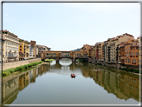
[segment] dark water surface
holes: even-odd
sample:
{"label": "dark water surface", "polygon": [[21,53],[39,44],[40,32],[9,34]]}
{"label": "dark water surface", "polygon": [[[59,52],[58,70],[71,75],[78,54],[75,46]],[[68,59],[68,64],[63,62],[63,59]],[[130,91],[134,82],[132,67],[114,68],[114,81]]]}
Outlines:
{"label": "dark water surface", "polygon": [[[26,72],[16,75],[11,75],[8,77],[3,78],[3,104],[139,104],[139,75],[134,74],[123,71],[116,69],[108,68],[95,65],[90,63],[86,64],[76,64],[71,62],[71,60],[67,59],[63,59],[58,62],[57,64],[55,60],[51,64],[46,63],[39,65],[35,68]],[[73,78],[70,77],[73,72],[76,76],[77,77]]]}

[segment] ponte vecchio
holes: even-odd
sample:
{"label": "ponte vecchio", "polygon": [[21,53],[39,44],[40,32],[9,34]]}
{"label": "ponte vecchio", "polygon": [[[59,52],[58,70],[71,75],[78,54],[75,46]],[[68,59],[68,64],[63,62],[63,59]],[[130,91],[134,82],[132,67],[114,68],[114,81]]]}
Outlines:
{"label": "ponte vecchio", "polygon": [[45,61],[46,58],[52,59],[56,59],[56,61],[58,61],[63,58],[68,58],[72,59],[73,63],[74,61],[75,63],[76,59],[83,59],[88,60],[88,55],[87,51],[42,51],[41,56],[41,60],[44,61]]}

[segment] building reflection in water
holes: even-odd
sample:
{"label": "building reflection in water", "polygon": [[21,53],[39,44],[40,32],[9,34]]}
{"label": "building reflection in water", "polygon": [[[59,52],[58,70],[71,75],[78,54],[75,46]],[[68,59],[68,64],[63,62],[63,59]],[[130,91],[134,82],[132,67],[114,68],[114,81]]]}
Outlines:
{"label": "building reflection in water", "polygon": [[13,102],[17,97],[19,91],[22,90],[31,83],[35,83],[36,81],[36,77],[41,76],[45,73],[47,72],[51,72],[50,69],[55,69],[55,71],[59,68],[58,73],[61,72],[65,73],[65,70],[70,72],[66,72],[67,73],[69,73],[69,76],[71,72],[74,72],[76,75],[78,71],[78,69],[81,70],[82,75],[86,78],[92,78],[96,84],[98,84],[102,87],[109,93],[113,93],[118,98],[127,100],[131,98],[135,99],[135,100],[139,101],[139,76],[134,74],[123,71],[110,69],[104,68],[100,68],[93,64],[78,65],[74,63],[73,63],[69,66],[62,66],[58,63],[57,63],[53,66],[52,66],[45,64],[40,65],[42,66],[37,66],[37,68],[35,68],[26,72],[21,73],[21,74],[10,76],[10,79],[9,77],[5,77],[3,80],[3,104],[9,104]]}
{"label": "building reflection in water", "polygon": [[23,73],[17,75],[13,75],[8,77],[3,78],[3,104],[10,104],[17,98],[18,92],[22,90],[30,84],[28,83],[32,83],[36,82],[36,77],[38,77],[38,75],[42,75],[44,73],[48,71],[48,69],[46,65],[40,65],[42,66],[38,66],[38,67]]}
{"label": "building reflection in water", "polygon": [[14,77],[16,78],[9,79],[11,80],[3,81],[3,104],[9,104],[13,102],[17,97],[19,91],[19,87],[18,80],[19,82],[19,77]]}
{"label": "building reflection in water", "polygon": [[[97,70],[95,67],[95,71],[90,71],[90,69],[86,70],[87,71],[82,70],[82,73],[84,77],[88,77],[92,78],[93,75],[93,79],[95,82],[96,83],[103,87],[104,87],[105,91],[106,89],[108,93],[113,93],[118,98],[127,100],[131,98],[135,99],[135,100],[139,101],[139,75],[123,71],[117,70],[116,71],[104,69],[97,68]],[[120,72],[117,72],[118,71]]]}

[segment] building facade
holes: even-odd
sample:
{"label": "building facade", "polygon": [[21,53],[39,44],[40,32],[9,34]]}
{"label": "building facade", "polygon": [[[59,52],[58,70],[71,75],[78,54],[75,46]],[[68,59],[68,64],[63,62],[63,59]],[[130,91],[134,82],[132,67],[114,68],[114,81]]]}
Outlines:
{"label": "building facade", "polygon": [[99,58],[99,46],[100,42],[98,42],[95,44],[94,51],[95,55],[95,59],[98,60]]}
{"label": "building facade", "polygon": [[104,45],[105,51],[105,61],[106,63],[110,62],[110,48],[111,38],[109,38],[105,43],[105,47]]}
{"label": "building facade", "polygon": [[83,46],[80,50],[81,51],[86,51],[88,54],[88,56],[92,55],[89,53],[91,52],[90,49],[93,48],[91,45],[86,44],[84,45]]}
{"label": "building facade", "polygon": [[3,53],[3,57],[2,55],[3,59],[3,62],[5,62],[18,61],[19,59],[19,41],[18,36],[17,36],[14,34],[6,30],[2,30],[4,31],[0,31],[3,36],[3,39],[1,41],[3,44],[3,51],[2,49]]}
{"label": "building facade", "polygon": [[29,44],[31,44],[27,41],[20,39],[19,40],[19,60],[29,59]]}
{"label": "building facade", "polygon": [[108,61],[107,62],[111,63],[115,63],[115,64],[119,62],[120,62],[119,59],[119,45],[123,42],[130,41],[128,40],[133,40],[134,38],[135,37],[129,34],[125,33],[125,34],[112,38],[111,39],[109,42],[108,49],[107,47],[108,51]]}
{"label": "building facade", "polygon": [[29,58],[36,58],[36,41],[31,41],[29,45]]}
{"label": "building facade", "polygon": [[37,50],[38,54],[38,55],[36,56],[41,57],[41,52],[44,51],[50,51],[51,48],[48,47],[43,45],[37,45],[38,51]]}
{"label": "building facade", "polygon": [[102,42],[98,44],[98,60],[100,61],[104,61],[104,55],[103,57],[104,53],[103,48],[104,42]]}
{"label": "building facade", "polygon": [[132,40],[122,43],[121,43],[119,48],[120,54],[119,58],[121,63],[121,65],[131,66],[135,66],[138,67],[139,65],[140,60],[139,55],[139,42],[136,38],[136,40]]}

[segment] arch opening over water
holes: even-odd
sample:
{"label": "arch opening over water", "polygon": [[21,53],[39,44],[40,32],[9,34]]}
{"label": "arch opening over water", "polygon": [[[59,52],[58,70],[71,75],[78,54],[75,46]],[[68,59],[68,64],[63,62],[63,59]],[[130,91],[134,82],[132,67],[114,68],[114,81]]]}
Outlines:
{"label": "arch opening over water", "polygon": [[70,66],[72,64],[72,60],[69,58],[63,58],[58,61],[60,62],[56,62],[56,60],[54,60],[49,64],[52,66],[56,65],[56,63],[58,63],[62,66]]}
{"label": "arch opening over water", "polygon": [[72,60],[69,58],[63,58],[59,60],[59,64],[62,66],[68,66],[72,64]]}

